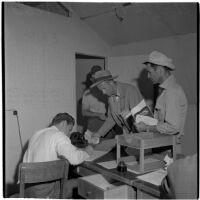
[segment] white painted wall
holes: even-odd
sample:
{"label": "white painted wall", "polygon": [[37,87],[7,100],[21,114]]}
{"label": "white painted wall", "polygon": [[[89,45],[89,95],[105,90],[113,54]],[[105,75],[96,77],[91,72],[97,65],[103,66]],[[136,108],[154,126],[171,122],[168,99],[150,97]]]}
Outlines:
{"label": "white painted wall", "polygon": [[146,79],[146,73],[145,75],[144,70],[145,66],[141,63],[145,61],[146,56],[144,55],[130,55],[128,56],[123,56],[109,57],[108,60],[108,67],[110,71],[111,71],[113,75],[117,75],[119,76],[116,80],[123,82],[130,83],[136,86],[140,91],[144,98],[149,100],[153,100],[153,85],[150,80]]}
{"label": "white painted wall", "polygon": [[[177,80],[184,90],[186,94],[188,101],[188,113],[185,125],[185,136],[183,142],[183,153],[188,154],[188,155],[197,152],[197,36],[195,32],[190,34],[177,36],[153,40],[112,47],[111,54],[108,59],[108,67],[114,75],[120,75],[118,80],[131,83],[138,86],[137,81],[138,75],[140,74],[144,67],[142,63],[147,59],[149,53],[155,50],[160,51],[164,53],[168,56],[172,58],[176,67],[175,75]],[[146,81],[142,81],[143,83],[143,89],[145,89],[144,84],[147,89],[144,93],[151,98],[152,94],[146,94],[146,92],[152,93],[152,86],[150,82],[146,78]]]}
{"label": "white painted wall", "polygon": [[[78,19],[75,15],[69,18],[59,15],[37,9],[17,3],[7,2],[5,6],[5,91],[6,109],[16,108],[18,110],[23,142],[24,145],[26,142],[35,131],[48,125],[53,116],[59,112],[67,112],[75,116],[76,112],[75,69],[75,52],[92,55],[104,56],[106,57],[109,51],[109,47],[83,22]],[[15,117],[10,111],[6,111],[6,183],[14,183],[14,173],[16,165],[19,161],[21,151],[19,144],[18,130]]]}

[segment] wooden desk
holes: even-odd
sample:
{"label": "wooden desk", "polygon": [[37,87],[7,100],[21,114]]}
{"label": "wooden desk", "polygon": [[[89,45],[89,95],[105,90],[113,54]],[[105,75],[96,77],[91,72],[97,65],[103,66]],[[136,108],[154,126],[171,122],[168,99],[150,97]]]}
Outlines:
{"label": "wooden desk", "polygon": [[[141,198],[142,194],[141,191],[144,191],[153,196],[159,198],[160,196],[160,194],[159,187],[154,186],[154,185],[143,182],[135,178],[140,174],[136,174],[131,172],[126,171],[128,172],[122,173],[118,172],[116,168],[112,169],[107,169],[97,164],[99,162],[108,161],[116,159],[116,149],[112,150],[112,151],[105,155],[100,158],[99,158],[92,162],[85,162],[81,164],[77,167],[76,172],[78,175],[83,176],[91,175],[97,173],[99,173],[106,177],[107,177],[112,180],[113,179],[119,181],[123,183],[131,186],[137,189],[137,197],[140,198]],[[121,152],[123,156],[127,156],[128,155],[124,152]]]}
{"label": "wooden desk", "polygon": [[133,183],[133,187],[137,188],[136,189],[137,199],[144,199],[146,198],[151,199],[153,196],[153,198],[157,198],[157,199],[161,197],[160,187],[144,181],[143,180],[135,179]]}
{"label": "wooden desk", "polygon": [[[105,155],[99,158],[92,162],[85,162],[79,165],[76,171],[80,176],[84,176],[89,175],[96,173],[99,173],[106,177],[119,181],[132,186],[133,184],[134,179],[136,178],[137,174],[132,173],[127,171],[126,173],[122,173],[118,172],[116,168],[112,169],[107,169],[96,163],[108,161],[116,159],[116,151],[114,148],[113,150],[109,152]],[[127,154],[123,152],[123,155],[127,156]]]}

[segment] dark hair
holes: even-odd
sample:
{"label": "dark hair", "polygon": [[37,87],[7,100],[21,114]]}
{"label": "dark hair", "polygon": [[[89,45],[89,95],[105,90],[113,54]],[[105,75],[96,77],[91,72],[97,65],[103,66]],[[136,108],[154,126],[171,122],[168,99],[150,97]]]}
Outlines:
{"label": "dark hair", "polygon": [[88,141],[84,138],[84,134],[83,134],[79,132],[72,132],[70,136],[71,143],[75,146],[79,148],[86,148],[84,147],[88,146]]}
{"label": "dark hair", "polygon": [[63,121],[67,121],[67,124],[71,124],[74,125],[75,121],[73,117],[67,113],[58,113],[53,119],[51,123],[50,123],[48,127],[58,124]]}
{"label": "dark hair", "polygon": [[92,75],[96,73],[98,71],[102,70],[102,67],[98,65],[94,65],[91,69],[90,74]]}

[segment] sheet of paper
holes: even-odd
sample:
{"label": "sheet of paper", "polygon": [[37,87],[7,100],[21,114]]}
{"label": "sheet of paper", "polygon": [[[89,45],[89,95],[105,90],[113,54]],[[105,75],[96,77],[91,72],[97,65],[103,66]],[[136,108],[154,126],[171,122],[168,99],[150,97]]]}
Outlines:
{"label": "sheet of paper", "polygon": [[159,159],[153,158],[148,158],[144,159],[144,162],[145,164],[154,162],[159,161]]}
{"label": "sheet of paper", "polygon": [[[144,160],[144,164],[155,162],[160,160],[153,158],[147,158]],[[127,162],[124,162],[129,165],[133,165],[138,164],[138,161],[131,161]]]}
{"label": "sheet of paper", "polygon": [[108,182],[101,174],[97,174],[93,175],[80,178],[86,180],[86,181],[91,183],[105,190],[114,186]]}
{"label": "sheet of paper", "polygon": [[162,184],[161,183],[163,179],[167,174],[167,171],[163,170],[164,169],[159,169],[159,170],[149,173],[136,177],[139,179],[153,184],[158,186]]}
{"label": "sheet of paper", "polygon": [[[99,162],[101,163],[97,163],[107,169],[112,169],[117,167],[117,163],[116,160],[111,160],[113,161]],[[152,158],[148,158],[144,160],[144,163],[149,163],[154,162],[159,160]],[[125,162],[126,164],[131,166],[134,165],[138,164],[138,162],[134,160],[135,161],[129,161]],[[128,171],[131,171],[135,173],[139,173],[138,172],[131,169]]]}
{"label": "sheet of paper", "polygon": [[116,160],[111,160],[113,161],[100,162],[101,163],[97,163],[107,169],[112,169],[117,167],[117,163]]}
{"label": "sheet of paper", "polygon": [[94,150],[92,155],[87,159],[85,160],[88,161],[92,161],[102,156],[108,152],[109,151],[104,151]]}

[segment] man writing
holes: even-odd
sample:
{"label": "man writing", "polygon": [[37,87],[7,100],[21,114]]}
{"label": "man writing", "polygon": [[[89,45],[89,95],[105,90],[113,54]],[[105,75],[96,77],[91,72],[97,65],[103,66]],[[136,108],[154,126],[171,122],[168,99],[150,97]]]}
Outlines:
{"label": "man writing", "polygon": [[[74,125],[74,118],[67,113],[58,113],[53,119],[51,123],[48,128],[43,129],[35,133],[31,138],[29,142],[28,148],[24,155],[23,162],[39,162],[52,161],[57,160],[61,158],[64,158],[68,160],[70,164],[75,165],[82,163],[86,159],[93,153],[93,149],[90,145],[83,150],[81,150],[72,145],[69,137],[72,129]],[[37,197],[44,198],[59,198],[59,182],[53,182],[49,183],[41,184],[27,188],[25,193],[26,197],[39,198]],[[77,186],[76,180],[66,180],[66,183],[64,185],[66,195],[65,198],[70,198],[72,194],[72,188]]]}

